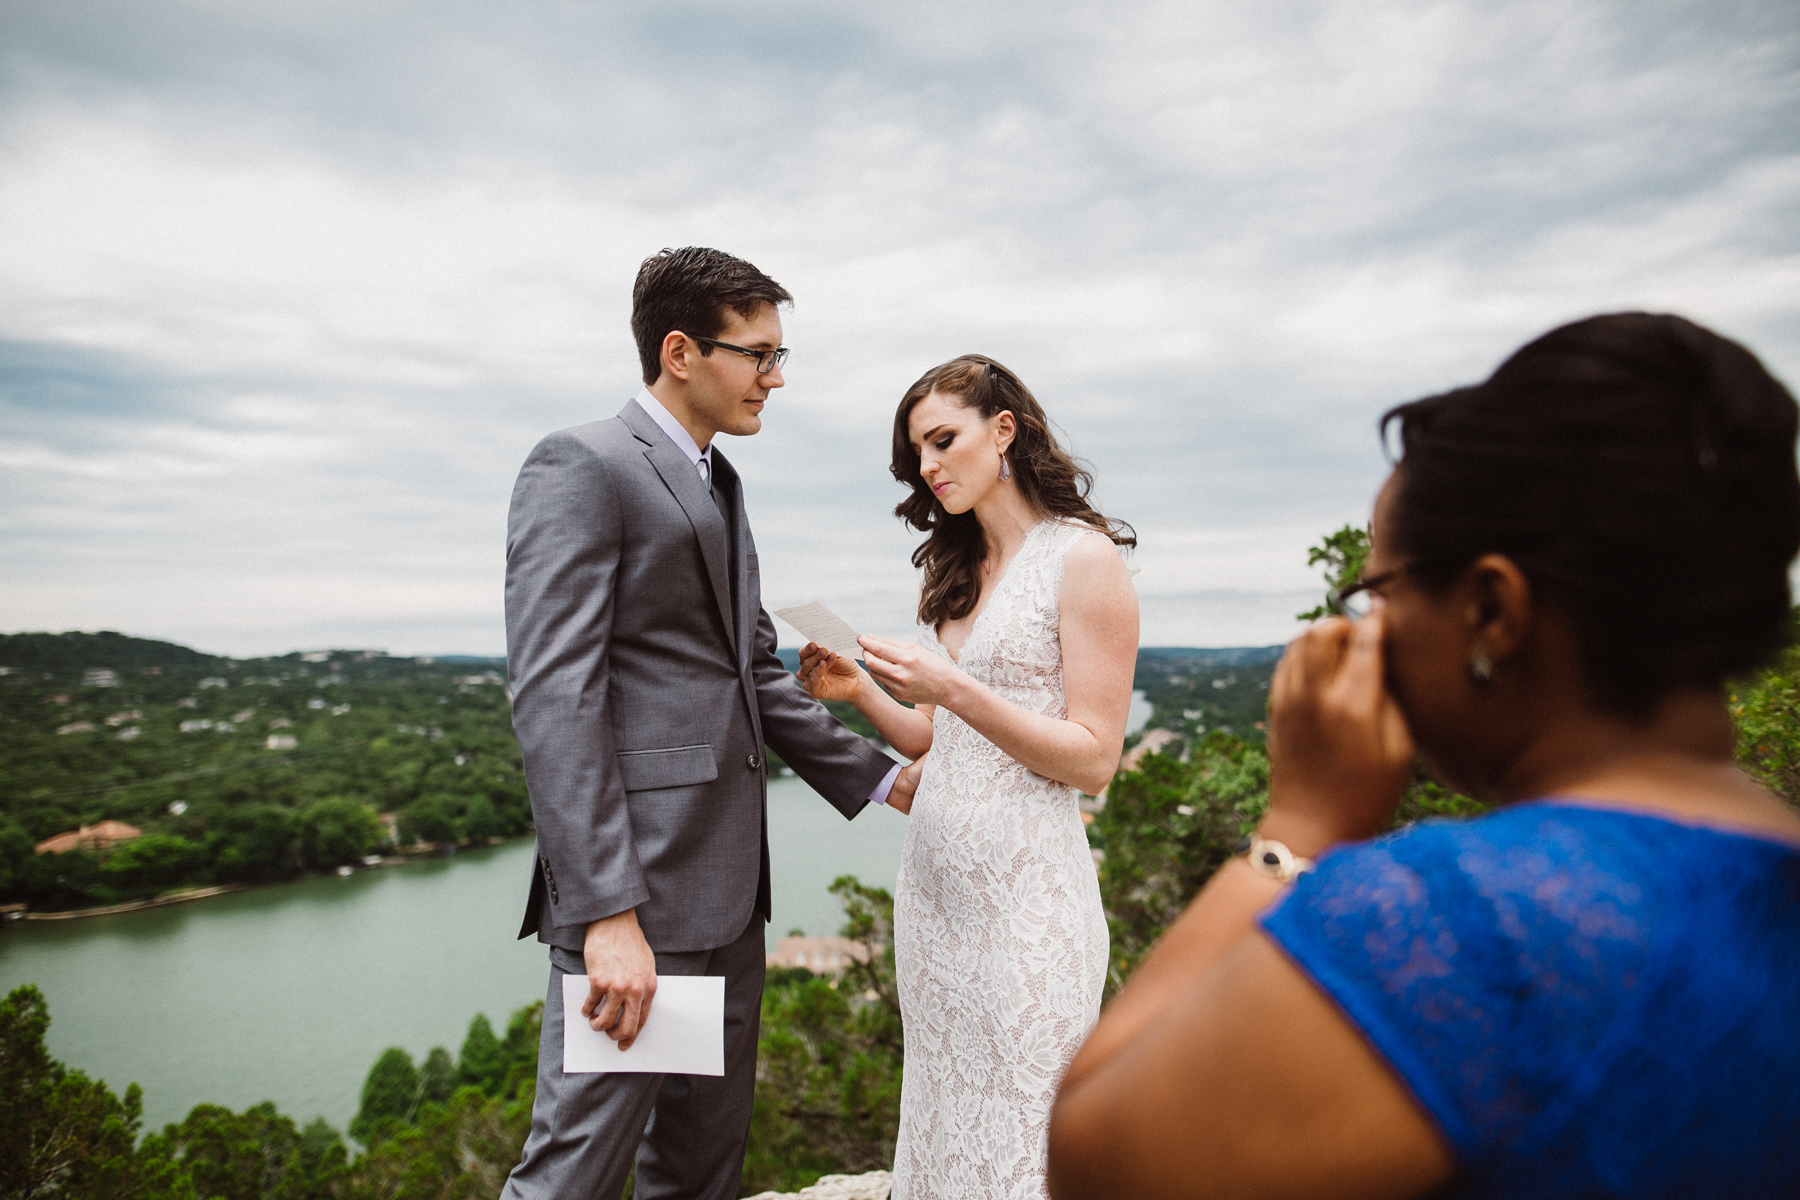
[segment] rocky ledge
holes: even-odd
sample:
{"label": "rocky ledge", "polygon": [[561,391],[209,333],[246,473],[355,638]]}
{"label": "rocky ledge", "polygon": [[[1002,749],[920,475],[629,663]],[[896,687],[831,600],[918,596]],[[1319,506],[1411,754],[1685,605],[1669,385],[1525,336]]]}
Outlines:
{"label": "rocky ledge", "polygon": [[795,1193],[763,1192],[746,1200],[889,1200],[893,1178],[889,1171],[873,1171],[858,1175],[829,1175],[821,1177],[816,1183]]}

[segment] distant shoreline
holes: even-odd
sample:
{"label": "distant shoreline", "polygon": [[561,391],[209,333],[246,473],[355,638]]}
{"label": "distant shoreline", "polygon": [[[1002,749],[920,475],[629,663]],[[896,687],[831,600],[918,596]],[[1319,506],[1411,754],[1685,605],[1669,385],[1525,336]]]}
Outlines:
{"label": "distant shoreline", "polygon": [[[253,883],[239,883],[182,890],[146,900],[73,910],[40,912],[27,911],[13,918],[31,921],[52,921],[116,915],[228,894],[279,887],[311,879],[333,877],[334,872],[304,874],[300,878]],[[422,861],[435,857],[444,857],[442,847],[434,847],[428,850],[384,856],[380,864],[360,866],[355,873]],[[485,845],[457,847],[457,853],[492,848],[536,835],[533,830],[510,838],[498,839]],[[0,920],[0,929],[6,922]]]}
{"label": "distant shoreline", "polygon": [[66,920],[118,914],[179,903],[247,890],[252,886],[240,883],[185,890],[146,900],[128,902],[123,904],[54,912],[24,912],[23,919],[30,921]]}

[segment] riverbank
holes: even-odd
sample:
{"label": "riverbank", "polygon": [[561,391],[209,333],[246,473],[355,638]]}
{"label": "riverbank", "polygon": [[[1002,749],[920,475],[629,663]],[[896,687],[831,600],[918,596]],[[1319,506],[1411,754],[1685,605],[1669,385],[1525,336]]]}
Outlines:
{"label": "riverbank", "polygon": [[297,878],[257,884],[240,883],[181,889],[148,899],[72,910],[33,911],[16,906],[4,913],[6,920],[55,921],[115,915],[247,891],[287,887],[314,879],[351,876],[369,870],[453,857],[460,852],[488,849],[536,837],[533,831],[514,838],[491,838],[481,843],[458,847],[426,843],[353,867],[345,866],[330,872],[307,872]]}
{"label": "riverbank", "polygon": [[202,888],[186,889],[150,899],[115,905],[56,912],[22,912],[22,919],[29,921],[56,921],[114,915],[154,908],[249,890],[250,884],[231,884]]}

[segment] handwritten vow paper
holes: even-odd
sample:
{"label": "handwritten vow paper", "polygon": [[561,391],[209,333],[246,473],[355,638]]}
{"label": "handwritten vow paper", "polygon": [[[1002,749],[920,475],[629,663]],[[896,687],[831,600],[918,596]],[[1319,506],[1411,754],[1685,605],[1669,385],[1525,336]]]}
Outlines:
{"label": "handwritten vow paper", "polygon": [[716,976],[658,976],[649,1017],[630,1049],[622,1052],[609,1036],[592,1029],[580,1011],[590,988],[585,974],[568,974],[563,977],[564,1021],[564,1074],[634,1072],[723,1076],[724,978]]}
{"label": "handwritten vow paper", "polygon": [[850,625],[818,601],[806,605],[775,610],[774,614],[813,642],[838,654],[853,659],[861,658],[863,653],[858,644],[859,634]]}

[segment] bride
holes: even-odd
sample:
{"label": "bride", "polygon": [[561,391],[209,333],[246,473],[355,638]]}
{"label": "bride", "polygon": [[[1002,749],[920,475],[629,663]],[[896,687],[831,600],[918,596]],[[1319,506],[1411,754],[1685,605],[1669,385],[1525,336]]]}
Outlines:
{"label": "bride", "polygon": [[1104,789],[1119,761],[1137,650],[1138,610],[1132,583],[1115,547],[1136,545],[1129,527],[1103,517],[1086,502],[1092,478],[1057,444],[1041,407],[1015,375],[989,358],[969,354],[930,370],[904,394],[895,418],[892,473],[913,492],[895,513],[928,536],[912,557],[923,572],[919,610],[922,645],[868,637],[861,639],[868,670],[813,644],[802,650],[800,676],[815,697],[853,701],[897,751],[922,762],[897,885],[894,944],[905,1036],[903,1087],[894,1177],[894,1200],[1042,1197],[1049,1112],[1059,1078],[1098,1016],[1108,954],[1107,928],[1077,798]]}

